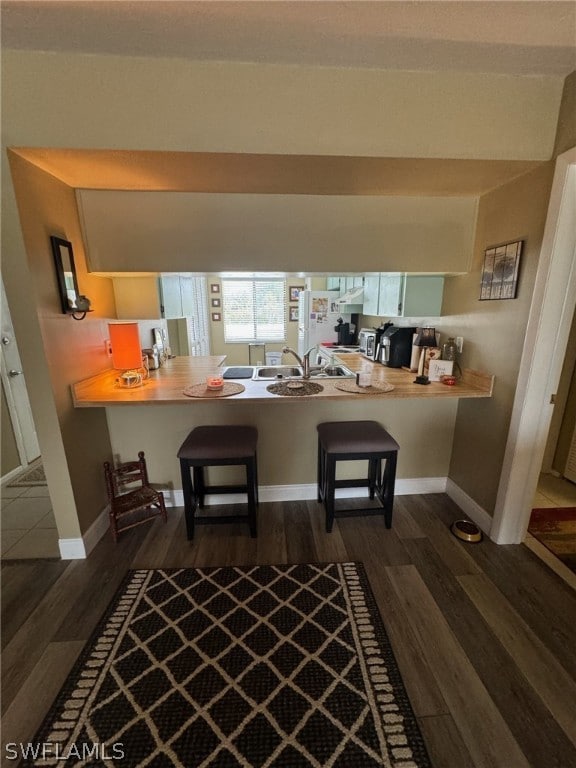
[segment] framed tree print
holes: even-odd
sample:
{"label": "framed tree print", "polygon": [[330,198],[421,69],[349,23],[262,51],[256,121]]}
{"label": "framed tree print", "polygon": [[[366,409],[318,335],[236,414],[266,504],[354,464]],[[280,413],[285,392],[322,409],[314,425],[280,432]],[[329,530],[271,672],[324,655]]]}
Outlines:
{"label": "framed tree print", "polygon": [[512,299],[516,298],[520,260],[523,242],[520,240],[489,247],[485,251],[485,255],[481,281],[480,300],[491,300]]}

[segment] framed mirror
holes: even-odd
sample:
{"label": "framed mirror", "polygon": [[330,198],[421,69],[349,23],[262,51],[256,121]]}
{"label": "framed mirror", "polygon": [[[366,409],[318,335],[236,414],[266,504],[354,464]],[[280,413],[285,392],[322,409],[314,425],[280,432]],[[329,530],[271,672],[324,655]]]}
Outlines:
{"label": "framed mirror", "polygon": [[62,312],[66,314],[77,311],[76,304],[79,292],[74,262],[72,246],[71,242],[65,240],[56,236],[51,236],[50,239],[55,263],[62,309]]}

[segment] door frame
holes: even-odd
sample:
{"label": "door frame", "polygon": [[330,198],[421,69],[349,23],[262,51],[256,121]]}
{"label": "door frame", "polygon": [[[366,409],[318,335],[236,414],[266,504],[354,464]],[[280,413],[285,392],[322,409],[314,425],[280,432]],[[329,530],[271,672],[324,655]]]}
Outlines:
{"label": "door frame", "polygon": [[[33,461],[40,456],[40,449],[34,424],[32,412],[23,373],[19,379],[24,388],[19,396],[15,396],[3,351],[0,357],[0,374],[15,438],[16,445],[20,462],[20,467],[14,469],[13,472],[27,466]],[[3,278],[1,284],[1,298],[2,304],[1,333],[2,339],[6,334],[12,339],[10,343],[17,359],[18,368],[21,369],[21,364],[17,341],[15,334],[7,301]],[[31,453],[37,453],[33,457]]]}
{"label": "door frame", "polygon": [[541,469],[554,406],[553,399],[558,387],[572,320],[576,306],[576,146],[557,157],[532,301],[528,319],[513,408],[490,536],[497,544],[518,544],[524,540]]}

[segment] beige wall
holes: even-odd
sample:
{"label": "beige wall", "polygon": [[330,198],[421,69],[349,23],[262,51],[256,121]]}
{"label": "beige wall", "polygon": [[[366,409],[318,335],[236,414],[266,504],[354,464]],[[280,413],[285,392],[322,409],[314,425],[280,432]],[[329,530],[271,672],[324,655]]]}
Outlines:
{"label": "beige wall", "polygon": [[[382,72],[2,51],[2,146],[114,148],[187,151],[548,160],[552,153],[563,82],[557,77],[528,78],[454,73]],[[74,411],[69,400],[69,384],[109,365],[104,356],[105,316],[113,316],[113,293],[83,272],[83,252],[72,191],[39,170],[14,162],[12,181],[3,150],[2,226],[3,275],[61,536],[74,537],[86,531],[101,506],[100,462],[110,450],[104,415],[99,409]],[[488,243],[523,235],[502,212],[494,211],[481,226],[471,281],[454,284],[455,327],[471,340],[466,353],[490,370],[492,333],[485,344],[483,333],[495,321],[514,354],[525,318],[512,309],[485,308],[478,328],[462,321],[477,314],[461,304],[464,296],[474,306],[481,249]],[[47,239],[51,233],[67,236],[73,243],[80,269],[80,289],[91,297],[96,312],[80,324],[57,312],[57,295]],[[453,471],[472,495],[489,504],[500,469],[492,458],[492,445],[488,438],[470,457],[465,449],[455,453]],[[493,403],[460,405],[457,435],[482,434],[483,414],[488,410],[487,422],[506,421],[514,387],[514,371],[510,368],[503,383],[506,397]],[[533,215],[537,223],[525,225],[529,233],[536,230],[547,205],[540,185],[536,198],[523,193],[523,183],[517,183],[515,201],[500,195],[500,202],[525,222]],[[128,433],[149,436],[151,431],[132,413],[118,412],[118,419],[128,419]],[[287,410],[274,426],[274,435],[283,435],[290,427]],[[536,236],[530,241],[528,264],[536,257]],[[29,312],[31,285],[39,314]],[[358,254],[351,254],[355,270],[364,271]],[[529,301],[530,288],[526,282],[522,302]],[[513,334],[505,314],[512,310]],[[165,423],[159,408],[153,417]],[[484,483],[471,480],[475,471]],[[498,115],[498,129],[494,130],[494,115]]]}
{"label": "beige wall", "polygon": [[4,476],[9,472],[20,466],[20,459],[13,428],[9,412],[4,387],[1,383],[1,408],[0,421],[1,429],[0,476]]}
{"label": "beige wall", "polygon": [[560,77],[524,77],[488,74],[437,72],[413,72],[212,62],[207,63],[176,59],[28,52],[2,49],[3,142],[9,146],[70,147],[232,152],[355,155],[399,157],[478,158],[548,160],[552,153],[563,83]]}
{"label": "beige wall", "polygon": [[[146,453],[153,481],[177,489],[181,488],[177,450],[190,430],[203,424],[251,424],[257,427],[259,435],[258,474],[260,486],[312,484],[316,481],[316,425],[321,422],[348,419],[377,419],[401,444],[398,459],[398,479],[447,477],[449,468],[457,400],[432,401],[427,400],[349,401],[344,405],[331,400],[299,402],[284,397],[280,403],[254,404],[224,399],[217,403],[191,403],[179,406],[107,408],[111,438],[116,452],[123,456],[132,456],[138,445],[147,444]],[[359,477],[359,465],[355,461],[338,469],[340,477]],[[212,468],[211,482],[223,480],[230,472]]]}
{"label": "beige wall", "polygon": [[553,156],[556,157],[576,145],[576,70],[565,79],[560,108]]}
{"label": "beige wall", "polygon": [[[105,489],[102,476],[102,462],[112,456],[105,415],[102,410],[80,410],[73,407],[69,384],[110,367],[102,343],[106,330],[105,318],[115,314],[111,280],[87,276],[74,193],[70,188],[14,155],[10,161],[26,252],[14,265],[29,273],[24,282],[15,282],[12,270],[3,270],[10,309],[17,337],[54,511],[61,538],[75,538],[86,530],[105,506]],[[80,290],[91,298],[94,310],[84,321],[77,321],[61,312],[49,238],[52,233],[72,242]],[[12,253],[19,243],[3,243],[3,253]],[[31,298],[35,296],[37,312],[31,312]],[[16,296],[27,297],[27,302],[10,300]],[[42,339],[36,333],[38,324]]]}
{"label": "beige wall", "polygon": [[[527,319],[530,308],[554,167],[552,163],[480,198],[473,268],[468,275],[447,278],[445,284],[442,327],[453,334],[462,335],[465,339],[461,366],[493,372],[496,376],[493,396],[490,400],[474,403],[463,400],[459,406],[449,477],[491,515],[494,508],[524,339]],[[524,241],[516,300],[479,301],[480,279],[485,249],[492,245],[520,239]]]}

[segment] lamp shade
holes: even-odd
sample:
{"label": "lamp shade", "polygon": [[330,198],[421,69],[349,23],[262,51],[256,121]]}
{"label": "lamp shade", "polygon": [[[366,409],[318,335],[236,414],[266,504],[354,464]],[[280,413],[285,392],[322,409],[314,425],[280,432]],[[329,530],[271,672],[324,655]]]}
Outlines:
{"label": "lamp shade", "polygon": [[142,355],[140,343],[139,328],[137,323],[115,323],[108,325],[112,354],[112,361],[114,369],[124,370],[128,370],[142,367]]}
{"label": "lamp shade", "polygon": [[424,347],[432,347],[436,346],[436,335],[435,328],[429,327],[420,328],[414,343],[415,346]]}

